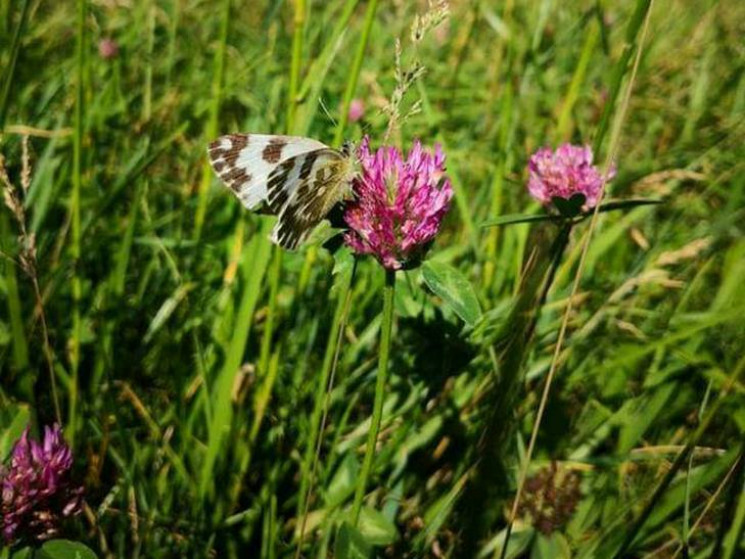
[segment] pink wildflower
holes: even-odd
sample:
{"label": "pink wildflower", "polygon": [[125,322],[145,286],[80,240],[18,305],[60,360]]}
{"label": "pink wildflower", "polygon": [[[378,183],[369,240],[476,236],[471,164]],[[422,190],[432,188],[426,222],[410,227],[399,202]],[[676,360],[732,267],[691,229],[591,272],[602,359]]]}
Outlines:
{"label": "pink wildflower", "polygon": [[417,139],[405,161],[401,152],[394,147],[382,147],[374,152],[370,150],[369,139],[365,136],[358,151],[362,174],[354,182],[355,199],[346,206],[345,220],[351,230],[344,236],[346,242],[357,254],[373,254],[386,269],[395,270],[415,264],[439,230],[443,217],[447,213],[453,193],[450,181],[445,174],[445,156],[438,144],[432,152],[425,150]]}
{"label": "pink wildflower", "polygon": [[60,427],[55,424],[52,428],[45,427],[43,441],[39,442],[29,438],[28,427],[14,446],[7,467],[0,466],[0,528],[6,543],[10,544],[23,537],[40,540],[49,539],[57,534],[60,520],[80,513],[82,509],[82,487],[74,484],[70,475],[73,459],[71,450],[63,440]]}
{"label": "pink wildflower", "polygon": [[99,55],[102,59],[107,60],[114,59],[117,55],[119,50],[119,46],[117,42],[110,38],[104,38],[99,41],[98,45]]}
{"label": "pink wildflower", "polygon": [[584,209],[591,209],[598,203],[604,182],[611,180],[615,174],[615,168],[610,168],[605,178],[593,163],[593,154],[590,146],[574,146],[567,143],[562,145],[553,151],[549,148],[541,148],[532,155],[529,162],[529,177],[528,190],[534,198],[545,205],[550,204],[554,197],[568,199],[577,194],[583,194],[586,198]]}
{"label": "pink wildflower", "polygon": [[356,122],[361,119],[364,115],[365,107],[364,102],[360,99],[353,99],[350,104],[348,114],[348,120],[352,123]]}

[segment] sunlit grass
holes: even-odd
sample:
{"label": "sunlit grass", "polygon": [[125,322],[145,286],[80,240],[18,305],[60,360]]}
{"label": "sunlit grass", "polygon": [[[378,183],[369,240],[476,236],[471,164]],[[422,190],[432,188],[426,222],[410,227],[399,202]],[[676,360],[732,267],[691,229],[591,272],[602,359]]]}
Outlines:
{"label": "sunlit grass", "polygon": [[[265,2],[49,2],[0,0],[0,121],[2,154],[12,180],[21,173],[21,132],[30,132],[33,172],[26,210],[38,249],[39,278],[67,437],[75,444],[77,471],[86,484],[90,514],[68,524],[64,536],[85,542],[102,557],[325,557],[350,552],[359,533],[341,527],[359,512],[361,537],[383,557],[490,557],[500,552],[537,408],[590,223],[576,224],[560,261],[548,260],[559,231],[550,221],[482,228],[502,215],[540,213],[525,191],[527,157],[538,147],[564,141],[592,145],[601,163],[608,155],[647,2],[450,2],[450,17],[413,49],[409,30],[427,2],[321,1]],[[611,557],[625,546],[634,557],[687,543],[690,557],[738,557],[745,516],[742,489],[743,387],[742,375],[745,173],[742,143],[745,88],[740,30],[745,12],[738,2],[701,3],[655,0],[647,42],[619,138],[610,199],[653,198],[663,203],[599,214],[569,318],[555,378],[527,476],[556,463],[559,470],[580,472],[582,494],[569,521],[546,535],[523,514],[515,524],[507,557]],[[206,142],[223,133],[241,131],[309,135],[330,145],[369,134],[374,145],[382,143],[390,121],[385,107],[396,87],[395,39],[402,40],[402,68],[427,68],[402,99],[402,116],[421,103],[388,139],[406,150],[414,137],[443,145],[456,198],[428,257],[458,270],[469,280],[484,318],[469,327],[415,270],[397,273],[387,382],[381,388],[376,453],[364,466],[368,489],[355,497],[373,411],[381,340],[384,275],[372,259],[351,260],[317,245],[282,254],[266,240],[275,218],[247,213],[218,183],[206,161]],[[18,227],[4,207],[0,217],[0,361],[0,442],[32,413],[41,425],[55,420],[32,286],[16,264]],[[99,56],[98,41],[112,37],[120,48],[113,58]],[[366,105],[362,121],[348,122],[348,106],[357,97]],[[485,483],[479,511],[467,510],[477,483]]]}

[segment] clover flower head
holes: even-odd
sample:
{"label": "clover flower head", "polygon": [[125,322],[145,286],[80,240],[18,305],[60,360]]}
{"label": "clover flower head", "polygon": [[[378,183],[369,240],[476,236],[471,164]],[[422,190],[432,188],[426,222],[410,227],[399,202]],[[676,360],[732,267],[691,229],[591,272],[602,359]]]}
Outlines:
{"label": "clover flower head", "polygon": [[405,160],[401,151],[394,147],[384,146],[374,151],[370,149],[369,138],[365,137],[358,150],[361,172],[354,182],[353,186],[355,197],[346,207],[345,220],[350,229],[345,236],[346,243],[358,254],[373,254],[386,269],[395,270],[416,265],[438,232],[442,221],[449,208],[453,193],[450,181],[445,174],[445,156],[440,146],[436,145],[433,151],[426,150],[417,139]]}
{"label": "clover flower head", "polygon": [[0,465],[0,527],[4,541],[9,545],[20,539],[45,540],[55,536],[58,532],[61,520],[79,514],[82,509],[82,487],[73,483],[71,477],[73,458],[72,451],[63,440],[60,426],[45,427],[42,442],[30,438],[28,427],[14,445],[7,466]]}
{"label": "clover flower head", "polygon": [[118,55],[119,49],[119,44],[113,39],[108,37],[100,40],[98,46],[99,55],[102,59],[106,60],[110,60],[114,58]]}
{"label": "clover flower head", "polygon": [[530,158],[528,167],[529,171],[528,189],[531,196],[546,206],[551,203],[553,198],[559,198],[568,199],[577,194],[585,195],[584,209],[589,209],[596,206],[600,198],[604,183],[612,179],[615,175],[615,168],[610,168],[604,178],[599,169],[593,163],[593,152],[589,146],[576,146],[566,143],[553,151],[549,148],[542,148],[536,151]]}

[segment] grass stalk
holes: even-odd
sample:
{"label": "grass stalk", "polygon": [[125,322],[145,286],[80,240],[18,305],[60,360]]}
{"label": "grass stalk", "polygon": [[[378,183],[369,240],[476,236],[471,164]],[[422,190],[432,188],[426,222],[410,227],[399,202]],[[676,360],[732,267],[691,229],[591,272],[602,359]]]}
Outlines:
{"label": "grass stalk", "polygon": [[74,446],[76,432],[79,394],[79,372],[82,326],[81,310],[82,286],[80,265],[81,249],[81,193],[83,178],[82,162],[83,152],[84,116],[85,42],[86,41],[85,26],[87,7],[87,0],[78,0],[77,9],[76,82],[76,94],[74,124],[73,163],[72,188],[70,202],[71,224],[71,242],[70,253],[73,267],[72,282],[73,307],[72,312],[72,332],[69,346],[71,381],[69,392],[69,417],[66,435],[71,446]]}
{"label": "grass stalk", "polygon": [[298,89],[300,69],[303,51],[303,41],[305,33],[306,7],[306,0],[295,0],[294,21],[294,25],[292,47],[292,55],[289,82],[288,102],[286,127],[289,134],[293,134],[295,127],[295,119],[299,100],[298,95]]}
{"label": "grass stalk", "polygon": [[[231,0],[223,0],[222,7],[222,15],[220,27],[219,42],[213,62],[213,71],[211,89],[211,101],[208,120],[205,130],[205,141],[212,141],[217,135],[219,114],[220,110],[225,69],[225,63],[227,48],[227,40],[230,24],[230,14]],[[202,176],[198,192],[197,208],[194,221],[193,238],[197,240],[200,238],[207,207],[209,189],[212,179],[212,172],[209,162],[205,159],[202,172]]]}
{"label": "grass stalk", "polygon": [[334,383],[342,340],[351,301],[352,289],[357,263],[355,258],[352,272],[339,295],[332,325],[328,338],[320,376],[315,394],[314,406],[308,431],[309,435],[303,459],[301,474],[300,499],[298,503],[298,515],[302,518],[295,558],[299,559],[306,528],[310,502],[313,492],[316,472],[318,466],[330,402],[330,397]]}
{"label": "grass stalk", "polygon": [[358,46],[346,86],[343,98],[341,112],[334,136],[333,145],[337,146],[341,145],[348,122],[348,115],[352,99],[355,93],[367,45],[377,9],[378,0],[369,0],[366,11],[362,34]]}
{"label": "grass stalk", "polygon": [[273,255],[272,260],[272,266],[269,279],[269,297],[268,308],[266,317],[261,345],[258,370],[260,375],[266,375],[271,351],[272,343],[277,306],[277,298],[281,281],[283,254],[282,249],[273,245],[272,248]]}
{"label": "grass stalk", "polygon": [[383,313],[381,327],[381,339],[378,360],[378,368],[376,384],[374,405],[363,464],[357,482],[352,510],[352,525],[356,526],[359,520],[367,483],[372,469],[378,436],[381,424],[386,382],[387,381],[390,344],[393,322],[393,305],[395,285],[395,271],[385,270],[385,282],[383,294]]}
{"label": "grass stalk", "polygon": [[581,54],[559,114],[557,128],[558,141],[569,141],[572,133],[571,120],[572,111],[579,97],[581,85],[584,81],[590,61],[595,50],[600,34],[598,26],[593,19],[588,21],[590,29],[586,36]]}
{"label": "grass stalk", "polygon": [[[593,149],[595,154],[599,154],[606,138],[612,115],[614,114],[615,104],[619,96],[623,79],[627,73],[638,35],[652,8],[652,0],[637,0],[635,10],[626,32],[625,43],[621,56],[614,69],[609,90],[608,101],[605,106],[596,134]],[[636,50],[638,56],[641,51],[642,40]]]}
{"label": "grass stalk", "polygon": [[[295,5],[292,56],[290,67],[290,72],[286,129],[288,134],[292,134],[294,130],[298,98],[297,92],[302,55],[306,6],[305,0],[296,0]],[[277,298],[281,281],[283,254],[279,247],[273,247],[273,263],[270,278],[270,288],[268,310],[261,346],[259,365],[259,374],[263,375],[267,374],[272,342],[277,304]]]}
{"label": "grass stalk", "polygon": [[178,31],[181,15],[181,10],[180,6],[181,0],[172,0],[172,11],[170,15],[170,22],[168,34],[167,60],[164,95],[168,95],[170,90],[173,69],[175,62],[175,58],[178,35]]}
{"label": "grass stalk", "polygon": [[146,8],[147,30],[147,56],[145,70],[145,79],[143,97],[142,119],[145,123],[150,120],[152,113],[152,94],[155,33],[156,7],[153,3]]}
{"label": "grass stalk", "polygon": [[[508,83],[504,89],[500,109],[500,130],[498,144],[498,158],[491,189],[491,199],[489,217],[494,219],[502,213],[504,181],[505,175],[508,170],[508,146],[511,138],[510,134],[513,108],[513,87]],[[490,229],[487,233],[483,279],[484,285],[488,289],[492,282],[494,277],[500,229],[495,227]]]}
{"label": "grass stalk", "polygon": [[660,482],[625,536],[618,550],[611,556],[615,559],[619,559],[625,556],[657,504],[689,456],[711,424],[715,416],[721,407],[732,388],[740,381],[740,377],[745,367],[745,358],[742,358],[728,378],[718,398],[713,404],[674,461]]}
{"label": "grass stalk", "polygon": [[263,219],[248,245],[243,252],[241,266],[242,292],[224,365],[214,382],[212,390],[213,404],[208,427],[209,440],[202,465],[199,490],[199,494],[202,499],[206,498],[212,489],[210,481],[214,479],[214,465],[222,446],[222,442],[231,425],[233,410],[231,403],[232,388],[243,358],[252,322],[254,311],[259,297],[264,276],[270,260],[270,245],[265,239],[271,228],[270,220]]}
{"label": "grass stalk", "polygon": [[[573,306],[580,284],[592,235],[597,225],[599,210],[605,194],[606,185],[603,181],[598,201],[595,207],[584,243],[566,307],[564,311],[558,336],[551,362],[542,393],[533,428],[523,464],[520,471],[516,495],[511,509],[504,543],[501,550],[501,559],[505,559],[512,528],[518,511],[525,482],[550,392],[553,380],[555,376]],[[641,29],[635,59],[611,143],[610,151],[604,166],[603,177],[607,176],[608,170],[615,159],[621,127],[627,112],[647,33],[652,7],[652,0],[638,0],[637,10],[629,27],[633,43],[641,24]],[[642,7],[647,8],[642,14],[644,19],[639,19],[638,14]],[[622,57],[623,70],[623,74],[627,63]],[[597,148],[603,138],[599,135]]]}
{"label": "grass stalk", "polygon": [[[738,470],[743,459],[742,452],[736,459],[726,474],[709,499],[694,523],[689,529],[686,524],[683,540],[676,549],[673,555],[673,559],[677,558],[682,553],[689,554],[689,542],[691,537],[701,524],[713,506],[717,501],[728,483],[732,477]],[[692,451],[689,456],[689,465],[693,455]]]}
{"label": "grass stalk", "polygon": [[[11,330],[13,361],[17,370],[22,371],[28,368],[29,360],[28,345],[24,327],[15,266],[6,263],[4,259],[0,259],[0,269],[3,273],[5,283],[8,314]],[[21,42],[28,18],[30,4],[30,0],[24,0],[20,10],[20,18],[14,32],[10,45],[10,57],[4,72],[2,88],[0,95],[0,138],[5,128],[6,120],[10,104],[10,95],[15,74],[17,60]],[[3,253],[7,253],[6,244],[11,237],[10,223],[6,211],[0,211],[0,249]],[[27,397],[33,400],[33,393],[31,389]]]}

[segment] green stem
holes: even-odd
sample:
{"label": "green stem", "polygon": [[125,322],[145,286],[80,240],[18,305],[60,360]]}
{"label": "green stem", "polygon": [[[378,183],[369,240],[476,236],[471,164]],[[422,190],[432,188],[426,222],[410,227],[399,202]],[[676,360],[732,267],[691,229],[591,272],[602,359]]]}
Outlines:
{"label": "green stem", "polygon": [[640,514],[630,528],[619,548],[612,557],[615,559],[621,559],[631,547],[649,517],[691,452],[698,444],[701,438],[707,430],[733,387],[738,384],[741,374],[745,369],[745,358],[742,358],[739,362],[723,387],[722,392],[703,418],[698,427],[693,433],[685,446],[678,455],[672,465],[656,488]]}
{"label": "green stem", "polygon": [[270,278],[270,288],[268,308],[261,345],[258,371],[260,375],[266,375],[268,370],[268,365],[272,347],[272,341],[276,312],[278,291],[281,281],[281,277],[283,256],[282,249],[273,245],[273,260]]}
{"label": "green stem", "polygon": [[611,118],[614,114],[615,104],[619,96],[623,79],[630,70],[630,65],[637,41],[640,36],[644,21],[650,9],[652,0],[637,0],[634,13],[627,27],[626,32],[625,44],[621,55],[613,71],[610,83],[609,92],[602,117],[597,130],[593,144],[593,151],[597,156],[601,150],[609,128]]}
{"label": "green stem", "polygon": [[[205,131],[206,141],[213,141],[217,135],[218,123],[222,94],[223,81],[225,70],[225,63],[227,48],[227,40],[230,24],[230,12],[231,0],[224,0],[222,7],[222,17],[220,29],[220,42],[214,60],[214,70],[212,82],[212,93],[209,119]],[[206,213],[209,189],[212,179],[212,172],[209,162],[205,160],[203,168],[202,177],[199,189],[197,207],[195,216],[193,236],[197,241],[200,237]]]}
{"label": "green stem", "polygon": [[84,90],[85,36],[86,0],[78,0],[78,26],[76,55],[77,59],[75,118],[72,189],[71,194],[71,226],[72,242],[70,251],[73,264],[72,291],[73,298],[72,327],[72,334],[70,346],[70,357],[71,373],[69,423],[66,434],[70,445],[74,447],[74,441],[77,424],[77,410],[79,386],[78,374],[80,359],[80,342],[82,327],[80,304],[82,293],[82,284],[80,275],[81,238],[80,195],[82,184],[82,160],[84,125],[83,120]]}
{"label": "green stem", "polygon": [[361,473],[358,479],[352,510],[352,523],[355,527],[358,523],[367,482],[371,472],[377,440],[381,424],[385,387],[387,378],[390,344],[393,321],[393,305],[395,282],[395,271],[386,270],[385,285],[383,293],[383,314],[381,326],[381,336],[374,406]]}
{"label": "green stem", "polygon": [[311,496],[322,445],[329,405],[330,396],[333,386],[344,329],[348,314],[352,291],[351,287],[356,271],[357,261],[355,258],[351,274],[339,294],[333,321],[328,338],[320,377],[315,394],[314,406],[309,427],[309,438],[304,454],[301,472],[302,474],[298,505],[297,515],[302,515],[301,527],[298,539],[298,545],[295,557],[299,558],[306,527]]}
{"label": "green stem", "polygon": [[377,8],[378,0],[370,0],[367,7],[363,31],[349,76],[344,94],[341,113],[334,137],[333,146],[340,146],[348,121],[348,115],[351,102],[355,92],[367,44]]}
{"label": "green stem", "polygon": [[302,56],[305,24],[306,4],[306,0],[295,0],[294,25],[292,49],[292,55],[290,73],[287,118],[287,130],[290,135],[294,132],[296,111],[298,102],[298,87],[300,68],[300,64]]}

